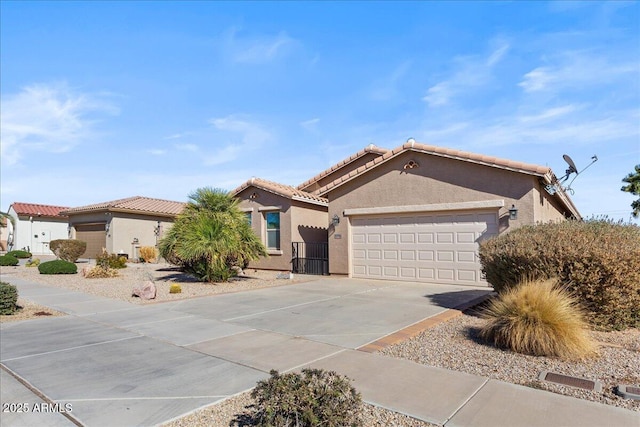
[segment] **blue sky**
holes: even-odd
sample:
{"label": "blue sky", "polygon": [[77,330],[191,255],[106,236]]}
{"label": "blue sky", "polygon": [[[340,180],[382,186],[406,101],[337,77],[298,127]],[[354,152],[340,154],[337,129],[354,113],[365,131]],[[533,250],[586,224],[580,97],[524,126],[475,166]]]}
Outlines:
{"label": "blue sky", "polygon": [[253,176],[296,185],[369,144],[393,149],[411,137],[421,142],[549,166],[561,177],[566,167],[561,155],[569,153],[581,171],[596,154],[599,160],[573,182],[573,199],[583,216],[600,215],[628,219],[633,196],[620,191],[621,179],[640,163],[640,5],[636,2],[255,2],[0,2],[1,173],[1,211],[15,201],[77,206],[137,195],[184,201],[189,193],[203,185],[231,189]]}

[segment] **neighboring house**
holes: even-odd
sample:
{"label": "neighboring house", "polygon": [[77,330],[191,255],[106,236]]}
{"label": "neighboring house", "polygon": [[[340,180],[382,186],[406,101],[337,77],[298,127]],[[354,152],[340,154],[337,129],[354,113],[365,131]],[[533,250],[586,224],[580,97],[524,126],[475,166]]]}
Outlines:
{"label": "neighboring house", "polygon": [[137,196],[136,196],[127,198],[68,209],[63,213],[69,216],[70,237],[87,242],[87,248],[82,257],[92,258],[101,253],[104,247],[109,253],[123,254],[131,258],[138,258],[140,246],[156,246],[163,233],[173,224],[175,217],[183,210],[185,203]]}
{"label": "neighboring house", "polygon": [[68,208],[64,207],[30,203],[15,202],[9,207],[8,214],[14,218],[15,229],[7,236],[9,249],[24,249],[29,251],[34,255],[52,255],[49,246],[50,241],[60,239],[68,239],[68,220],[67,216],[60,213]]}
{"label": "neighboring house", "polygon": [[246,213],[248,221],[257,235],[260,236],[268,251],[269,257],[250,263],[250,268],[282,270],[290,270],[293,256],[293,243],[314,243],[327,241],[327,200],[292,187],[256,178],[252,178],[230,193],[241,200],[240,209]]}
{"label": "neighboring house", "polygon": [[[486,284],[481,274],[477,250],[480,241],[522,225],[582,217],[570,199],[561,189],[552,195],[544,191],[547,184],[558,183],[551,168],[418,143],[411,140],[392,151],[370,146],[297,187],[296,198],[304,199],[320,198],[328,207],[324,222],[328,228],[328,261],[330,273],[360,278],[477,285]],[[275,208],[281,205],[277,199],[257,206],[259,224],[253,227],[266,242],[267,219],[264,208],[271,204],[272,211],[283,211]],[[234,192],[245,208],[251,206],[253,193],[247,182],[243,190]],[[265,260],[255,264],[261,268],[286,269],[285,256],[277,263]],[[290,247],[296,236],[281,233],[280,248]],[[323,221],[316,215],[314,225]],[[269,183],[274,188],[279,184]]]}

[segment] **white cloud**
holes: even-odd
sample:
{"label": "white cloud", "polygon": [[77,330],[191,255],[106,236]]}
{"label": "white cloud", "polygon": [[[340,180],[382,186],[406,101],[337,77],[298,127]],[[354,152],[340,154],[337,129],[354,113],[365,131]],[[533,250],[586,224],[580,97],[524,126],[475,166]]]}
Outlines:
{"label": "white cloud", "polygon": [[196,152],[200,149],[199,148],[197,145],[193,144],[185,143],[187,144],[176,144],[175,147],[179,150],[183,151]]}
{"label": "white cloud", "polygon": [[279,57],[282,56],[298,42],[282,31],[276,35],[245,36],[241,35],[239,29],[233,28],[227,32],[225,40],[225,46],[233,62],[252,64],[258,64],[270,62]]}
{"label": "white cloud", "polygon": [[3,165],[12,165],[17,163],[26,151],[64,152],[71,149],[82,140],[90,137],[94,131],[93,126],[96,120],[92,113],[117,114],[117,108],[95,95],[74,92],[65,84],[50,85],[42,84],[35,84],[24,88],[20,93],[3,96],[1,103],[0,133],[2,161]]}
{"label": "white cloud", "polygon": [[317,126],[321,119],[317,118],[313,118],[299,123],[300,126],[309,131],[313,131],[317,130]]}
{"label": "white cloud", "polygon": [[473,88],[481,87],[489,83],[492,77],[493,68],[503,60],[511,46],[506,41],[500,41],[497,45],[488,55],[484,56],[477,55],[461,57],[455,60],[455,70],[450,78],[437,83],[429,88],[423,99],[430,107],[437,107],[449,104],[454,97]]}
{"label": "white cloud", "polygon": [[637,76],[640,72],[640,60],[629,59],[628,55],[618,58],[608,52],[580,51],[566,51],[558,54],[544,57],[547,65],[538,67],[525,74],[522,81],[518,84],[526,92],[555,91],[567,88],[581,88],[585,86],[600,86],[618,82],[625,78],[635,81],[637,86]]}
{"label": "white cloud", "polygon": [[400,64],[388,75],[380,79],[374,83],[374,87],[371,91],[370,97],[374,100],[379,101],[390,101],[398,95],[398,85],[407,74],[411,68],[412,64],[412,61],[405,61]]}
{"label": "white cloud", "polygon": [[205,165],[216,165],[226,163],[232,161],[245,154],[248,155],[259,148],[265,143],[273,139],[270,132],[264,129],[261,125],[244,120],[235,115],[231,115],[226,117],[210,119],[209,123],[213,125],[216,131],[216,139],[226,138],[231,140],[215,150],[212,154],[205,156]]}

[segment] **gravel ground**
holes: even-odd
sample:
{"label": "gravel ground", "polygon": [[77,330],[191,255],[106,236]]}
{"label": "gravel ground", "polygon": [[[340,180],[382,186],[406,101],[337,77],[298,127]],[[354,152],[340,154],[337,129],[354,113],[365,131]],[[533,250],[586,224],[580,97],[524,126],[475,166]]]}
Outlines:
{"label": "gravel ground", "polygon": [[[0,272],[3,281],[11,281],[11,276],[50,286],[85,292],[99,296],[121,300],[136,304],[146,304],[167,301],[268,287],[286,285],[314,280],[314,276],[296,276],[292,279],[277,279],[278,272],[247,269],[243,275],[237,277],[226,283],[206,283],[198,282],[169,264],[157,264],[129,263],[127,267],[119,270],[119,276],[112,278],[86,278],[82,276],[81,271],[84,267],[93,265],[88,263],[78,263],[78,273],[66,275],[41,275],[37,268],[31,268],[23,266],[9,267],[1,267]],[[130,295],[134,286],[152,279],[158,292],[154,300],[146,300]],[[169,287],[175,283],[180,284],[182,289],[182,293],[170,294]]]}
{"label": "gravel ground", "polygon": [[[465,314],[426,330],[411,339],[383,349],[380,353],[394,357],[406,359],[419,363],[468,373],[532,387],[633,410],[640,411],[640,401],[621,398],[614,393],[614,388],[619,384],[640,385],[640,329],[631,329],[620,332],[591,332],[594,340],[601,343],[599,357],[579,362],[568,362],[553,358],[529,356],[502,350],[481,343],[477,336],[477,331],[484,321],[475,315]],[[602,381],[603,391],[599,393],[538,380],[539,374],[545,370],[567,375]]]}
{"label": "gravel ground", "polygon": [[5,323],[31,319],[34,318],[38,318],[46,316],[63,316],[65,314],[49,308],[42,306],[21,298],[18,298],[17,303],[18,307],[18,311],[11,315],[0,315],[0,323]]}
{"label": "gravel ground", "polygon": [[[250,396],[250,391],[227,399],[221,403],[204,408],[170,423],[163,424],[163,427],[223,427],[236,426],[240,427],[253,425],[247,419],[238,416],[249,412],[245,408],[253,403],[253,401]],[[361,413],[362,425],[368,427],[437,427],[437,425],[418,420],[401,414],[368,404],[364,404]]]}
{"label": "gravel ground", "polygon": [[[568,362],[552,358],[528,356],[498,349],[481,343],[476,333],[483,320],[471,313],[460,316],[429,329],[411,339],[383,349],[380,353],[394,357],[411,360],[418,363],[460,371],[620,407],[640,412],[640,402],[619,397],[613,391],[618,384],[640,385],[640,330],[632,329],[621,332],[592,332],[593,339],[601,343],[599,357],[579,362]],[[10,281],[10,277],[18,277],[38,283],[80,291],[139,304],[143,304],[298,283],[315,279],[308,276],[297,276],[293,279],[276,279],[278,272],[246,270],[243,276],[227,283],[207,284],[196,282],[168,264],[129,264],[128,268],[120,270],[120,277],[105,279],[86,279],[80,273],[73,275],[40,275],[37,268],[17,267],[1,267],[2,281]],[[229,426],[236,416],[243,413],[251,400],[248,392],[203,409],[166,425],[168,427],[193,426]],[[371,405],[364,405],[362,416],[365,426],[433,426],[427,423]],[[601,381],[604,387],[601,393],[541,381],[537,379],[542,370]],[[37,312],[50,312],[53,316],[63,314],[19,299],[22,310],[14,315],[0,317],[1,322],[20,320],[35,317]],[[130,296],[133,286],[149,279],[153,280],[157,288],[157,299],[149,301]],[[171,283],[179,283],[182,287],[182,294],[168,294]]]}

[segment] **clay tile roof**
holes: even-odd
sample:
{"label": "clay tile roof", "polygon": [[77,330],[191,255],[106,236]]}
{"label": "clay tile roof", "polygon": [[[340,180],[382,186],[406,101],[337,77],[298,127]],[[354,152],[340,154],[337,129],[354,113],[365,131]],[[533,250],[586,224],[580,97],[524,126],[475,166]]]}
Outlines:
{"label": "clay tile roof", "polygon": [[381,156],[388,152],[389,150],[370,144],[370,145],[361,150],[327,169],[301,184],[296,187],[299,189],[304,189],[325,177],[358,159],[363,156],[369,153],[377,154]]}
{"label": "clay tile roof", "polygon": [[49,217],[66,217],[66,215],[61,215],[60,213],[70,208],[66,207],[56,206],[39,204],[15,202],[11,205],[16,213],[19,215],[40,216]]}
{"label": "clay tile roof", "polygon": [[497,168],[549,178],[550,181],[552,177],[552,170],[548,167],[542,166],[515,161],[458,150],[419,143],[412,141],[404,144],[391,150],[387,150],[384,154],[376,158],[357,169],[346,174],[327,184],[314,192],[314,194],[323,195],[339,185],[360,175],[386,161],[406,151],[415,151],[438,156],[475,163]]}
{"label": "clay tile roof", "polygon": [[314,195],[291,186],[270,181],[259,178],[252,178],[231,192],[235,196],[245,189],[252,186],[292,199],[309,202],[315,204],[319,204],[324,206],[328,205],[328,199]]}
{"label": "clay tile roof", "polygon": [[156,214],[174,216],[180,213],[184,208],[186,204],[182,202],[164,200],[139,196],[132,197],[94,204],[68,209],[65,213],[82,213],[94,211],[127,211],[143,213]]}

